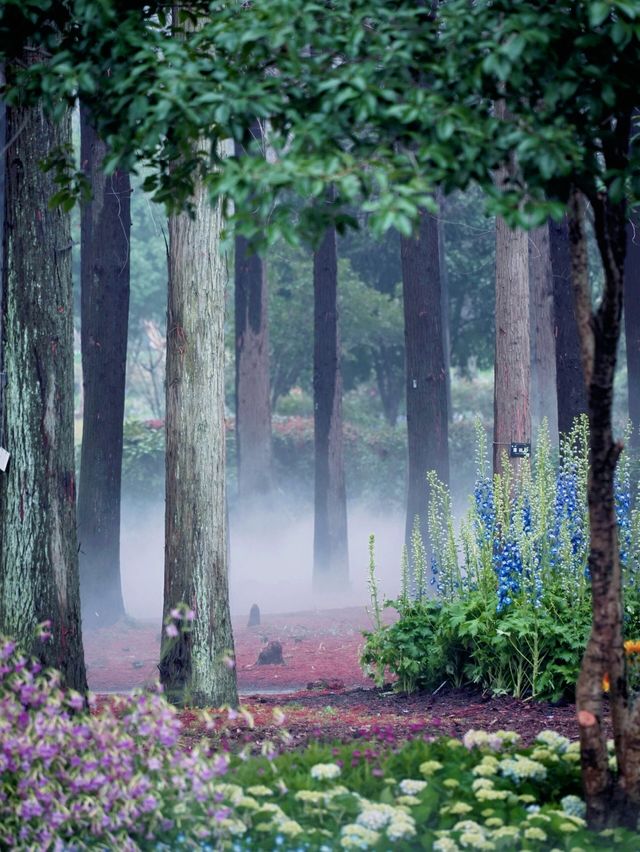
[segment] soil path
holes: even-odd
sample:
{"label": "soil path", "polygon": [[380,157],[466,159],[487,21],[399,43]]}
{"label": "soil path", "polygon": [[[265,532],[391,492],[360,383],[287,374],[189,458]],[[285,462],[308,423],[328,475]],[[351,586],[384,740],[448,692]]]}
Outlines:
{"label": "soil path", "polygon": [[[266,740],[280,740],[283,713],[286,717],[287,747],[296,747],[312,739],[349,741],[359,737],[391,742],[405,737],[446,735],[460,737],[471,728],[516,730],[529,743],[540,730],[551,728],[574,739],[578,734],[574,706],[485,696],[475,689],[444,689],[407,696],[373,688],[372,681],[364,676],[358,662],[363,641],[362,630],[371,629],[372,621],[365,608],[342,609],[263,616],[261,626],[249,628],[245,623],[234,623],[238,679],[241,701],[253,718],[256,728],[248,729],[244,716],[228,718],[226,712],[216,713],[216,739],[229,749],[247,743],[257,748]],[[157,623],[123,622],[111,628],[90,632],[84,637],[90,688],[97,693],[124,692],[156,682],[160,635]],[[207,735],[198,714],[188,710],[181,711],[186,746]],[[258,653],[272,640],[282,644],[284,664],[257,666]]]}

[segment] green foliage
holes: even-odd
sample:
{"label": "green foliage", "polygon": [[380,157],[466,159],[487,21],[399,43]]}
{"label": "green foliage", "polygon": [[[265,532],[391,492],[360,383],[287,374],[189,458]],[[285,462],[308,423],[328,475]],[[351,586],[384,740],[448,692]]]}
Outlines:
{"label": "green foliage", "polygon": [[156,501],[164,498],[165,450],[164,421],[145,421],[129,420],[124,423],[122,486],[123,495],[138,501]]}

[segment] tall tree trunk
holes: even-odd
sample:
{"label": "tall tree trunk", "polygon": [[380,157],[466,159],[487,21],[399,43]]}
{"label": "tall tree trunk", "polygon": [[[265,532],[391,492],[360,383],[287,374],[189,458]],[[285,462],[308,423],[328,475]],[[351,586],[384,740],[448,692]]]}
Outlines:
{"label": "tall tree trunk", "polygon": [[549,231],[550,251],[553,279],[553,307],[555,335],[556,377],[556,392],[558,419],[558,431],[565,434],[570,431],[577,416],[588,411],[587,392],[580,359],[580,346],[574,310],[574,301],[571,278],[571,253],[569,239],[568,222],[566,216],[561,222],[549,221]]}
{"label": "tall tree trunk", "polygon": [[82,444],[78,504],[78,533],[80,549],[80,579],[84,627],[110,625],[124,615],[120,573],[120,507],[130,275],[130,183],[128,174],[118,171],[109,177],[103,174],[101,166],[108,149],[92,128],[88,111],[81,104],[81,163],[92,189],[92,200],[81,207],[81,339],[84,396]]}
{"label": "tall tree trunk", "polygon": [[[509,456],[511,442],[529,443],[531,439],[531,419],[529,402],[530,380],[529,276],[528,267],[528,234],[522,230],[509,228],[501,217],[496,218],[496,276],[495,337],[493,473],[502,473],[504,453]],[[528,463],[521,458],[513,457],[509,461],[516,478],[522,465]]]}
{"label": "tall tree trunk", "polygon": [[[4,301],[2,315],[7,383],[5,390],[4,442],[11,455],[10,467],[0,478],[0,632],[14,636],[28,652],[61,671],[67,685],[84,692],[86,685],[81,629],[75,506],[73,340],[71,273],[71,241],[69,216],[59,209],[49,210],[49,200],[57,189],[51,173],[43,173],[39,163],[59,146],[71,144],[71,126],[69,113],[54,126],[40,107],[7,109],[7,136],[11,144],[7,150]],[[52,638],[46,643],[33,640],[37,624],[50,619]],[[21,62],[43,61],[43,56],[36,50],[24,54]]]}
{"label": "tall tree trunk", "polygon": [[340,344],[337,299],[337,245],[335,228],[328,228],[313,260],[314,296],[314,372],[313,377],[314,399],[315,482],[314,553],[314,587],[320,592],[346,589],[349,574],[346,496],[343,451],[342,403],[342,384],[340,364]]}
{"label": "tall tree trunk", "polygon": [[450,322],[449,281],[446,259],[445,229],[443,219],[445,215],[445,196],[441,189],[438,193],[439,210],[438,223],[438,241],[442,313],[443,344],[446,381],[447,409],[449,422],[452,420],[453,414],[451,387],[451,345]]}
{"label": "tall tree trunk", "polygon": [[162,682],[171,700],[202,707],[237,703],[235,671],[228,662],[234,651],[229,605],[225,473],[224,380],[224,293],[227,275],[226,264],[220,250],[221,204],[212,209],[204,186],[199,183],[194,199],[195,219],[184,213],[170,218],[169,278],[166,379],[166,503],[164,607],[165,624],[172,619],[171,611],[184,603],[196,613],[192,626],[182,621],[175,637],[163,632],[159,670]]}
{"label": "tall tree trunk", "polygon": [[417,233],[411,238],[401,237],[401,258],[405,331],[407,436],[408,442],[408,483],[405,537],[408,544],[417,517],[425,550],[429,545],[427,515],[429,492],[426,475],[432,469],[445,484],[449,482],[448,428],[446,374],[443,334],[438,225],[436,217],[423,210],[420,214]]}
{"label": "tall tree trunk", "polygon": [[532,434],[534,438],[542,422],[546,417],[551,441],[554,446],[558,446],[555,345],[553,303],[553,279],[550,254],[549,227],[545,225],[529,233],[530,336],[531,354],[531,412]]}
{"label": "tall tree trunk", "polygon": [[628,390],[628,402],[629,418],[633,426],[631,445],[636,451],[640,449],[640,217],[634,209],[627,225],[627,249],[624,276],[624,310]]}
{"label": "tall tree trunk", "polygon": [[[589,825],[596,829],[619,824],[635,829],[640,811],[640,703],[630,704],[623,643],[622,575],[619,556],[614,491],[615,469],[622,445],[613,441],[612,416],[613,392],[618,341],[621,329],[625,244],[625,206],[594,195],[591,199],[595,221],[595,230],[605,275],[603,298],[597,310],[593,311],[588,278],[582,200],[575,192],[570,207],[570,232],[576,320],[580,336],[582,365],[588,390],[590,433],[590,470],[588,488],[590,539],[589,567],[592,593],[592,628],[585,652],[576,690],[577,711],[580,735],[582,772]],[[611,683],[610,706],[618,770],[610,770],[603,719],[604,711],[602,681],[606,672]],[[624,133],[624,122],[619,120],[618,131]]]}
{"label": "tall tree trunk", "polygon": [[[235,311],[236,445],[239,495],[242,500],[263,496],[270,491],[272,480],[272,460],[269,347],[267,310],[268,292],[265,260],[258,254],[249,250],[247,239],[239,235],[235,238]],[[256,123],[252,131],[257,138],[261,138],[260,125]],[[236,156],[243,155],[243,148],[236,145]]]}

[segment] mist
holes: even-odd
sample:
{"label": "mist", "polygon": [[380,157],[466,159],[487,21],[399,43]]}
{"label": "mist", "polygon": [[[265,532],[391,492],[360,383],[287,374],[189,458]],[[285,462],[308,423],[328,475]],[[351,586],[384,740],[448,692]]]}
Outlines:
{"label": "mist", "polygon": [[[293,507],[282,507],[272,510],[232,512],[230,518],[230,601],[233,618],[247,618],[251,604],[257,603],[263,613],[280,613],[368,604],[369,536],[375,534],[376,574],[384,597],[394,597],[400,592],[400,564],[404,533],[404,516],[397,512],[385,515],[373,513],[369,506],[350,504],[348,520],[350,574],[348,587],[337,588],[321,595],[314,593],[312,582],[313,556],[313,512],[298,513]],[[162,613],[164,548],[164,503],[142,507],[124,503],[122,514],[121,545],[121,581],[127,615],[135,619],[160,621]]]}

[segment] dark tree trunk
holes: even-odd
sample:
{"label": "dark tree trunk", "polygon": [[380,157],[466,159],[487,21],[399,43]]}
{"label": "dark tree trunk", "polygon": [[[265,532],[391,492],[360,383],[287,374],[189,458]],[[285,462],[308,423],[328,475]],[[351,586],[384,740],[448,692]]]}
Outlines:
{"label": "dark tree trunk", "polygon": [[342,385],[340,363],[340,345],[337,300],[337,245],[335,228],[329,228],[314,255],[313,273],[314,279],[314,372],[313,377],[314,399],[315,472],[314,567],[314,587],[320,592],[346,589],[349,574],[346,496],[343,453],[342,414]]}
{"label": "dark tree trunk", "polygon": [[529,400],[530,386],[530,332],[528,254],[528,234],[522,230],[509,228],[499,216],[496,220],[496,282],[494,396],[494,426],[493,467],[494,473],[503,473],[503,461],[506,454],[515,476],[519,475],[523,460],[517,457],[509,458],[510,443],[514,442],[527,443],[531,441],[531,420]]}
{"label": "dark tree trunk", "polygon": [[628,402],[629,418],[633,426],[631,445],[635,450],[640,450],[640,216],[635,209],[627,225],[627,249],[624,276],[624,310],[628,390]]}
{"label": "dark tree trunk", "polygon": [[205,187],[199,183],[194,199],[195,219],[185,213],[169,219],[170,240],[166,378],[166,491],[164,619],[171,621],[171,611],[183,603],[195,613],[193,624],[181,622],[174,637],[163,631],[159,674],[171,700],[196,706],[217,706],[237,703],[235,670],[228,664],[234,650],[229,605],[227,530],[225,481],[224,364],[224,294],[228,272],[219,246],[222,224],[221,203],[212,209]]}
{"label": "dark tree trunk", "polygon": [[551,266],[548,224],[529,233],[530,334],[531,358],[531,413],[532,435],[534,439],[542,422],[546,417],[551,441],[554,446],[558,446],[555,343],[553,307],[553,279]]}
{"label": "dark tree trunk", "polygon": [[[261,256],[249,250],[246,238],[238,235],[235,240],[235,314],[236,444],[239,496],[244,500],[265,495],[271,489],[272,469],[269,343],[267,307],[268,295],[266,264]],[[255,123],[253,133],[260,139],[260,127]],[[235,154],[242,155],[243,149],[237,145]]]}
{"label": "dark tree trunk", "polygon": [[108,149],[91,127],[88,111],[81,105],[81,164],[92,188],[92,200],[81,207],[81,338],[84,400],[82,444],[78,504],[78,532],[80,551],[80,580],[84,626],[103,626],[112,624],[124,615],[120,573],[120,506],[130,275],[130,183],[128,174],[118,171],[107,177],[100,168]]}
{"label": "dark tree trunk", "polygon": [[[66,684],[78,690],[87,690],[81,631],[75,500],[73,383],[73,330],[71,273],[71,241],[69,216],[59,209],[49,210],[49,200],[57,189],[52,173],[43,173],[39,164],[58,147],[72,143],[69,113],[54,126],[40,107],[22,108],[7,109],[7,137],[11,143],[7,151],[4,302],[2,309],[6,379],[3,440],[12,457],[8,471],[0,476],[0,632],[14,636],[27,652],[61,671]],[[50,619],[52,639],[48,642],[33,640],[37,624]],[[35,49],[21,57],[25,64],[44,59]]]}
{"label": "dark tree trunk", "polygon": [[571,254],[567,221],[566,217],[560,222],[549,221],[550,253],[553,278],[553,304],[556,356],[556,390],[558,421],[558,431],[565,434],[570,431],[577,416],[587,412],[587,395],[580,358],[580,346],[574,310],[574,301],[571,278]]}
{"label": "dark tree trunk", "polygon": [[408,480],[406,526],[406,542],[410,542],[412,530],[417,517],[424,547],[428,550],[429,543],[427,517],[429,493],[426,477],[428,471],[433,470],[444,483],[449,483],[447,383],[443,336],[438,224],[437,218],[423,210],[420,214],[417,233],[411,238],[401,237],[401,258],[405,331],[407,436],[408,440]]}
{"label": "dark tree trunk", "polygon": [[445,215],[445,195],[441,190],[438,194],[439,209],[438,224],[438,240],[441,293],[443,341],[444,360],[446,376],[447,410],[449,422],[453,416],[453,411],[451,389],[451,344],[450,321],[449,280],[446,262],[445,228],[443,219]]}

